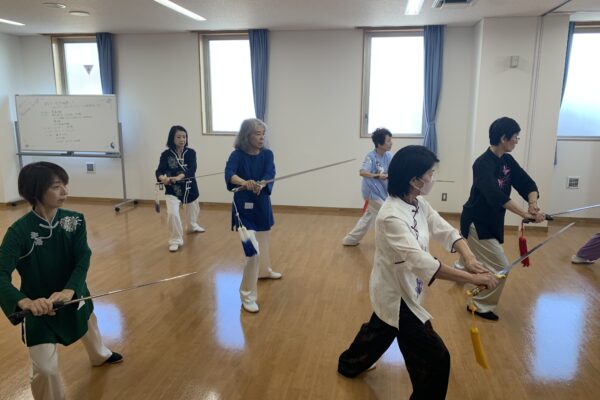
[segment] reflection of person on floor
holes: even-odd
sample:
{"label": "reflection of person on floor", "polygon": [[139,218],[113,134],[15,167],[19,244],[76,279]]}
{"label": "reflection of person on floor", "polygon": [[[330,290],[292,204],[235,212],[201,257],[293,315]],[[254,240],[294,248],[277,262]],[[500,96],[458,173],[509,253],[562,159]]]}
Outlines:
{"label": "reflection of person on floor", "polygon": [[[265,181],[275,178],[275,170],[274,157],[272,151],[264,147],[266,125],[260,119],[248,119],[243,122],[234,144],[235,149],[231,154],[226,164],[225,171],[226,189],[231,190],[242,185],[243,189],[234,193],[234,201],[243,225],[257,238],[259,254],[247,258],[240,289],[240,294],[243,310],[254,313],[260,311],[257,302],[257,282],[258,278],[275,279],[280,279],[282,274],[271,269],[269,242],[270,231],[274,221],[270,197],[274,183],[265,184]],[[238,223],[235,213],[235,208],[232,204],[232,226],[238,227]]]}
{"label": "reflection of person on floor", "polygon": [[371,138],[376,148],[369,152],[365,157],[359,173],[363,177],[361,189],[363,197],[367,203],[367,208],[353,229],[344,238],[342,244],[348,246],[356,246],[368,231],[374,222],[378,212],[381,206],[387,197],[387,171],[393,154],[390,152],[392,145],[392,135],[390,131],[384,128],[378,128],[372,133]]}
{"label": "reflection of person on floor", "polygon": [[[369,322],[363,325],[349,348],[339,356],[338,371],[345,376],[354,377],[372,366],[396,339],[403,356],[413,387],[412,399],[442,400],[446,394],[450,369],[450,355],[442,340],[434,330],[430,321],[432,317],[421,304],[422,292],[437,278],[492,288],[497,284],[497,278],[485,270],[476,259],[457,230],[442,218],[421,195],[427,195],[433,184],[433,167],[438,161],[435,155],[423,146],[405,146],[394,155],[389,168],[389,196],[380,209],[375,224],[375,253],[369,288],[371,303],[374,311]],[[465,260],[466,271],[457,270],[443,264],[429,253],[429,235],[450,251],[457,251]]]}
{"label": "reflection of person on floor", "polygon": [[171,252],[177,251],[179,247],[183,245],[183,227],[179,212],[180,204],[184,204],[186,216],[192,233],[206,231],[197,222],[200,210],[199,203],[199,191],[195,177],[197,166],[196,152],[188,146],[188,134],[184,127],[175,125],[170,128],[166,144],[168,148],[161,154],[158,168],[155,173],[157,180],[165,185],[166,191],[167,218],[170,231],[169,248]]}
{"label": "reflection of person on floor", "polygon": [[591,264],[595,261],[600,258],[600,233],[597,233],[585,243],[571,259],[571,262],[575,264]]}
{"label": "reflection of person on floor", "polygon": [[[98,327],[91,299],[53,311],[53,303],[89,296],[86,280],[91,254],[87,241],[85,218],[82,214],[61,208],[68,195],[67,186],[69,178],[65,170],[58,165],[47,162],[37,162],[25,166],[18,175],[19,194],[32,205],[32,210],[13,224],[7,231],[0,247],[0,305],[6,315],[22,310],[30,310],[33,316],[27,316],[22,324],[22,338],[28,349],[32,365],[30,381],[34,399],[65,399],[64,386],[59,372],[57,344],[69,345],[81,339],[88,354],[91,364],[96,366],[121,362],[123,358],[120,354],[112,352],[103,343]],[[16,268],[21,278],[21,286],[18,290],[12,284],[11,275]]]}
{"label": "reflection of person on floor", "polygon": [[[504,218],[507,210],[525,219],[530,219],[537,223],[544,221],[545,215],[538,206],[539,195],[537,185],[510,154],[518,144],[520,128],[515,120],[507,117],[503,117],[494,121],[489,127],[489,148],[473,162],[473,181],[469,198],[463,207],[460,224],[462,233],[475,255],[489,271],[495,274],[503,270],[509,263],[502,246],[504,239]],[[498,315],[494,311],[499,301],[506,279],[503,279],[494,290],[484,290],[472,298],[476,308],[475,315],[490,320],[499,320]],[[510,199],[513,186],[524,200],[528,201],[528,208],[524,209],[517,201]],[[456,262],[455,267],[460,268],[461,264]]]}

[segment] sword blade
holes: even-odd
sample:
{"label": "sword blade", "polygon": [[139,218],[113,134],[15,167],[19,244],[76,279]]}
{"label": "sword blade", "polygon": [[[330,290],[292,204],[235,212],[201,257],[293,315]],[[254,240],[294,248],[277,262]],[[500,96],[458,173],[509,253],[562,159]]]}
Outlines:
{"label": "sword blade", "polygon": [[[328,168],[346,163],[357,160],[354,158],[342,161],[317,167],[297,172],[267,180],[263,183],[267,184],[297,176],[316,171]],[[243,186],[238,186],[231,191],[236,192],[243,190]]]}
{"label": "sword blade", "polygon": [[506,275],[514,266],[519,264],[522,261],[538,250],[546,244],[570,228],[576,223],[572,222],[550,236],[529,250],[529,251],[512,262],[508,266],[498,273],[498,275]]}
{"label": "sword blade", "polygon": [[[216,173],[211,173],[207,174],[197,175],[193,177],[187,178],[182,179],[180,182],[185,181],[201,178],[219,175],[224,175],[224,172],[214,172]],[[160,185],[163,183],[161,182],[155,182],[155,185]]]}
{"label": "sword blade", "polygon": [[[57,310],[68,305],[77,303],[84,301],[107,296],[127,291],[133,290],[174,280],[193,275],[198,273],[201,271],[197,271],[175,276],[141,284],[136,285],[126,288],[118,289],[94,295],[70,300],[65,302],[55,302],[52,309]],[[26,316],[31,315],[30,310],[24,310],[9,315],[8,317],[12,324],[16,325],[22,322]]]}
{"label": "sword blade", "polygon": [[[495,275],[502,280],[514,266],[519,264],[523,260],[528,257],[549,242],[573,226],[576,223],[574,222],[567,225],[544,240],[535,246],[525,254],[519,257],[508,265],[508,266]],[[481,291],[487,288],[483,286],[478,286],[473,289],[466,292],[468,296],[474,296],[480,293]]]}
{"label": "sword blade", "polygon": [[548,215],[551,217],[572,213],[584,210],[589,209],[600,207],[600,204],[594,204],[596,205],[592,205],[578,208],[572,209],[566,211],[550,214]]}

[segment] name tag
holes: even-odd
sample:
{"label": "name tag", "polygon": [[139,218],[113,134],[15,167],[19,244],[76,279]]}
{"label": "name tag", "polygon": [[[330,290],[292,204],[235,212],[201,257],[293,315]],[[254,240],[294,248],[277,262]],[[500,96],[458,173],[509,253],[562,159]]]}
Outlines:
{"label": "name tag", "polygon": [[250,210],[253,209],[254,205],[254,203],[250,202],[245,202],[244,205],[244,209]]}

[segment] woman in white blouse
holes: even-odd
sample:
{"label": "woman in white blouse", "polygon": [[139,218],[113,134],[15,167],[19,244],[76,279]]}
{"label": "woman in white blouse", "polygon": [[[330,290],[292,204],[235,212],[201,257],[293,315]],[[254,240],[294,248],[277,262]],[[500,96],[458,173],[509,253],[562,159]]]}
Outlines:
{"label": "woman in white blouse", "polygon": [[[497,284],[497,278],[482,267],[468,247],[458,231],[442,218],[421,195],[428,194],[433,184],[434,165],[439,161],[434,153],[422,146],[406,146],[397,152],[391,161],[388,172],[388,197],[381,208],[376,219],[376,244],[373,269],[370,280],[370,298],[374,311],[369,322],[363,325],[350,347],[339,358],[338,372],[347,377],[354,377],[372,366],[396,338],[413,386],[411,400],[422,399],[432,400],[445,398],[450,368],[450,355],[442,340],[433,329],[430,314],[421,306],[420,302],[425,285],[430,286],[436,278],[494,288]],[[429,240],[430,236],[444,246],[447,251],[459,253],[466,261],[466,271],[457,270],[443,264],[429,253]]]}

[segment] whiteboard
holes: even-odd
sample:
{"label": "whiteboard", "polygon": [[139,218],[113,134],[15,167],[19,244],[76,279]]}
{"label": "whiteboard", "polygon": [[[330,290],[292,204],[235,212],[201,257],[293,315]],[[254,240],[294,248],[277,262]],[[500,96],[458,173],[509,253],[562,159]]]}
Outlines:
{"label": "whiteboard", "polygon": [[119,135],[116,99],[116,95],[16,95],[16,107],[21,152],[34,151],[55,151],[119,153]]}

